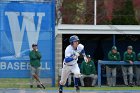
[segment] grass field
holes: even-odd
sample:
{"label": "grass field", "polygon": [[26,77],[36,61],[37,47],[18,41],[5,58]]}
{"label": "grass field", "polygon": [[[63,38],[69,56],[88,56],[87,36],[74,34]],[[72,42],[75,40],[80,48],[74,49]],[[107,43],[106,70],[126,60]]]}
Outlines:
{"label": "grass field", "polygon": [[[0,81],[0,88],[16,88],[25,89],[29,89],[30,88],[29,85],[29,79],[25,78],[24,80],[24,78],[20,79],[8,79],[10,78],[6,79],[1,78]],[[100,87],[81,87],[81,90],[106,90],[104,91],[111,90],[140,90],[140,87],[135,87],[137,86],[133,87],[113,87],[104,86]],[[57,90],[58,88],[59,87],[54,87],[46,86],[46,89],[49,90]],[[72,90],[75,88],[71,87],[66,87],[63,89],[68,90]],[[34,88],[32,89],[36,89],[38,88]]]}

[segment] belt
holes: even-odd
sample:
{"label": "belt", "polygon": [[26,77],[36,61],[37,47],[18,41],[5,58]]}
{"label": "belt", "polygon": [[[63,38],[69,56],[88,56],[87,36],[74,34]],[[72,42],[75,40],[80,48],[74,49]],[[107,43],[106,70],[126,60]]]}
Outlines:
{"label": "belt", "polygon": [[65,62],[64,65],[70,66],[74,66],[72,65],[67,65]]}

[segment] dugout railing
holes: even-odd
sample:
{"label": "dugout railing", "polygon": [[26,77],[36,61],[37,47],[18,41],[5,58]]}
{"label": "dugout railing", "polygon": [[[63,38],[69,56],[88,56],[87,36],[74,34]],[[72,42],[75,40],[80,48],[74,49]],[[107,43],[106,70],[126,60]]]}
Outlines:
{"label": "dugout railing", "polygon": [[102,65],[114,65],[118,66],[119,64],[119,66],[126,65],[132,65],[133,66],[140,65],[140,62],[138,61],[136,61],[132,64],[122,61],[105,61],[99,60],[98,63],[98,86],[101,87],[101,81],[102,83],[101,76],[101,69]]}

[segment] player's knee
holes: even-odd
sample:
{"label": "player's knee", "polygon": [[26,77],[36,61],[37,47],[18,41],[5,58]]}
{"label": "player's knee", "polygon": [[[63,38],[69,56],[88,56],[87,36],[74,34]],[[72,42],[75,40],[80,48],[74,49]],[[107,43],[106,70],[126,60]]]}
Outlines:
{"label": "player's knee", "polygon": [[36,75],[33,71],[31,74],[32,76]]}
{"label": "player's knee", "polygon": [[124,75],[123,73],[123,77],[127,76],[126,72]]}
{"label": "player's knee", "polygon": [[133,76],[135,74],[131,73],[128,73],[129,76]]}
{"label": "player's knee", "polygon": [[96,75],[95,74],[94,79],[97,79],[99,77]]}
{"label": "player's knee", "polygon": [[75,78],[80,78],[81,76],[81,74],[79,73],[77,73],[75,74],[74,75]]}

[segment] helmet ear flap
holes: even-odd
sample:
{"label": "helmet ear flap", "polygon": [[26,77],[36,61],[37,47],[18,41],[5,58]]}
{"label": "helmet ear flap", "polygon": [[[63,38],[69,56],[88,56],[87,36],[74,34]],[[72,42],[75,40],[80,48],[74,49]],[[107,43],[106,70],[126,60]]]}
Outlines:
{"label": "helmet ear flap", "polygon": [[71,45],[73,45],[73,42],[70,42]]}

